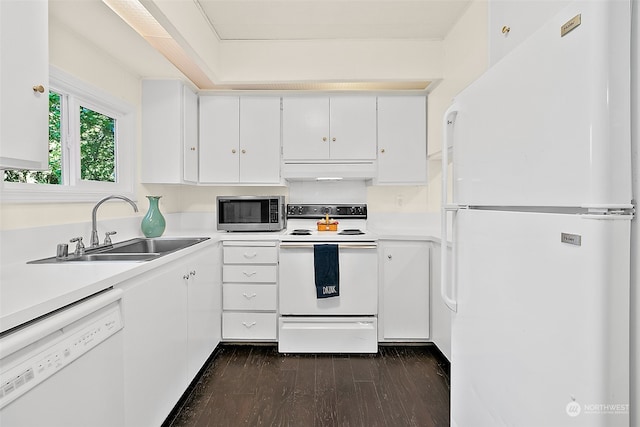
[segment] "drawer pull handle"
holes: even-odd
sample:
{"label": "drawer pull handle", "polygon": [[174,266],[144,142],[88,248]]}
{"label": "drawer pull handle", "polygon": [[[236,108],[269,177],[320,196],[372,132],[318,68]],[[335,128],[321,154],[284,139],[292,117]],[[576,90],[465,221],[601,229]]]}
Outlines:
{"label": "drawer pull handle", "polygon": [[250,277],[255,275],[258,272],[254,271],[250,272],[243,271],[243,273],[246,277]]}
{"label": "drawer pull handle", "polygon": [[255,293],[250,294],[244,293],[243,292],[243,296],[247,299],[251,299],[257,296],[257,294]]}
{"label": "drawer pull handle", "polygon": [[256,322],[252,322],[248,323],[246,322],[242,322],[243,325],[248,329],[254,326],[255,324],[256,326]]}
{"label": "drawer pull handle", "polygon": [[256,257],[257,256],[257,252],[253,252],[249,253],[245,252],[244,255],[244,257],[248,259],[252,259]]}

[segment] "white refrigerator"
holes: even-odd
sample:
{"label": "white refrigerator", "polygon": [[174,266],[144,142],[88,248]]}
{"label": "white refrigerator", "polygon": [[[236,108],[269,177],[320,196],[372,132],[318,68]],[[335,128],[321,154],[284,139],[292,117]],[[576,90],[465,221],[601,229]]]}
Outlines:
{"label": "white refrigerator", "polygon": [[629,426],[629,352],[630,230],[633,213],[631,190],[630,93],[631,4],[628,0],[579,0],[570,4],[523,43],[459,94],[444,118],[442,235],[451,241],[451,259],[447,259],[447,245],[442,245],[442,296],[452,313],[451,381],[451,426],[464,427],[531,426]]}

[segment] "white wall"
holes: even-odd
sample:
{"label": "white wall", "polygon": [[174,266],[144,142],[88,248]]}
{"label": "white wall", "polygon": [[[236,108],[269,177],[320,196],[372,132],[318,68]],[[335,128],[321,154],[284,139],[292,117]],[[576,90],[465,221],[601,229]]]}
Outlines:
{"label": "white wall", "polygon": [[[440,151],[443,131],[442,122],[444,113],[451,103],[455,95],[480,76],[488,68],[488,10],[486,1],[479,0],[473,2],[467,11],[450,32],[444,42],[444,78],[440,85],[429,95],[428,110],[428,153],[435,153]],[[440,160],[429,161],[430,175],[427,200],[428,199],[428,211],[439,211],[441,196],[440,186],[441,176],[440,172],[441,168]]]}

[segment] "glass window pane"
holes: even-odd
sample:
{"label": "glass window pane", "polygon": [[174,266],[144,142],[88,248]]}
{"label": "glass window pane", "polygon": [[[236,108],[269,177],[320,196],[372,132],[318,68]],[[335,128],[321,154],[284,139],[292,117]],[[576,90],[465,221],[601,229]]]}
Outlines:
{"label": "glass window pane", "polygon": [[106,115],[97,112],[82,106],[80,108],[80,138],[81,168],[81,179],[86,180],[108,182],[116,182],[115,155],[115,132],[116,120]]}
{"label": "glass window pane", "polygon": [[15,170],[7,170],[3,171],[3,178],[5,182],[33,183],[56,184],[62,184],[62,177],[61,166],[62,162],[61,141],[61,95],[50,90],[49,95],[49,170],[45,171]]}

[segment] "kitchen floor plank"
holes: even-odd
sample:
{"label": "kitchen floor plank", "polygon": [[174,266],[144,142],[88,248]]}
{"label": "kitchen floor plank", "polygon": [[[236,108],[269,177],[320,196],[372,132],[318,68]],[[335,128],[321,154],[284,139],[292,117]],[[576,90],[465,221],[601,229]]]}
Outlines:
{"label": "kitchen floor plank", "polygon": [[267,426],[315,427],[380,426],[449,426],[449,384],[447,368],[443,364],[438,352],[433,346],[381,346],[377,355],[279,354],[276,346],[222,345],[204,370],[180,408],[165,421],[164,427]]}

